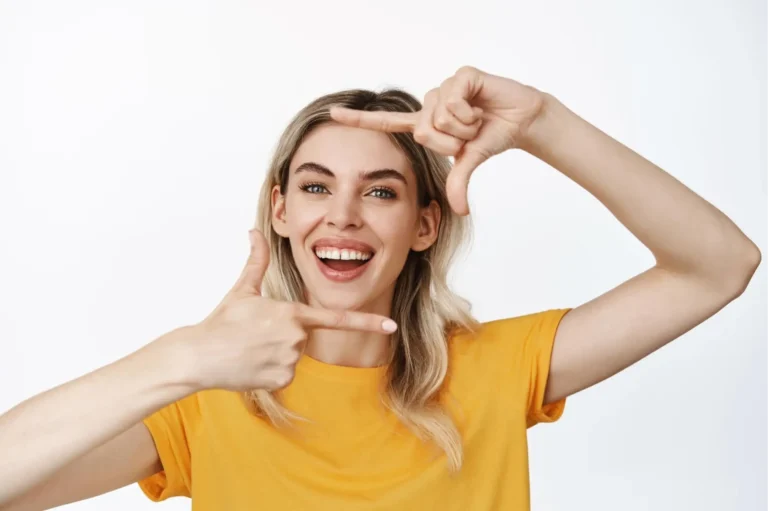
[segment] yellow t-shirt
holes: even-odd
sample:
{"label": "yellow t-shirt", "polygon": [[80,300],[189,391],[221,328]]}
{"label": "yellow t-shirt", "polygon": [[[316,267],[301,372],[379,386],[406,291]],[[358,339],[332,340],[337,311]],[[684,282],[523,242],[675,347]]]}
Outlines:
{"label": "yellow t-shirt", "polygon": [[483,324],[476,335],[461,333],[450,340],[449,375],[441,398],[463,438],[464,460],[460,473],[449,473],[444,455],[431,444],[422,442],[381,405],[377,392],[384,368],[354,368],[326,364],[304,355],[297,365],[294,381],[281,393],[285,406],[313,422],[299,423],[293,432],[273,427],[265,420],[249,414],[237,391],[209,390],[195,393],[152,414],[144,420],[154,439],[164,470],[137,483],[146,495],[155,502],[176,496],[192,497],[193,511],[286,510],[474,510],[528,511],[530,506],[526,429],[537,423],[556,421],[563,412],[565,400],[542,406],[555,333],[561,319],[569,309],[555,309]]}

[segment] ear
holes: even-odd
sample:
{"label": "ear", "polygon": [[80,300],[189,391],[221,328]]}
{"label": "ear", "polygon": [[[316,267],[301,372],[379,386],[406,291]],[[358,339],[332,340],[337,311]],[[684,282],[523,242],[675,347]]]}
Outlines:
{"label": "ear", "polygon": [[437,202],[432,200],[428,206],[420,209],[419,228],[417,232],[413,243],[411,247],[414,251],[424,251],[433,245],[437,238],[441,217],[441,211]]}
{"label": "ear", "polygon": [[271,196],[272,226],[275,232],[282,237],[286,238],[288,237],[287,226],[285,218],[285,196],[281,194],[279,184],[272,187]]}

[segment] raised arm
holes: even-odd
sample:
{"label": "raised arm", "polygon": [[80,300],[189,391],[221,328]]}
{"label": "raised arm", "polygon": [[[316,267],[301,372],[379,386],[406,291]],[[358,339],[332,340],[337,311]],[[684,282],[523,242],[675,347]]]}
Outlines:
{"label": "raised arm", "polygon": [[600,200],[618,220],[655,255],[656,265],[604,294],[570,311],[561,321],[555,340],[545,401],[552,402],[577,392],[617,373],[690,330],[720,310],[744,291],[761,260],[760,250],[726,215],[666,172],[580,118],[551,96],[544,95],[543,109],[528,132],[523,147],[567,176]]}
{"label": "raised arm", "polygon": [[352,126],[389,132],[411,132],[419,143],[441,154],[456,157],[446,185],[452,208],[461,215],[469,212],[466,196],[470,176],[483,161],[510,148],[522,148],[560,171],[600,200],[655,256],[656,265],[610,291],[570,311],[562,320],[556,335],[545,402],[552,402],[584,389],[624,369],[703,322],[743,292],[762,259],[759,249],[726,215],[664,171],[586,122],[550,95],[510,79],[485,73],[472,67],[464,67],[426,94],[422,111],[410,113],[370,112],[336,108],[330,113],[336,121]]}

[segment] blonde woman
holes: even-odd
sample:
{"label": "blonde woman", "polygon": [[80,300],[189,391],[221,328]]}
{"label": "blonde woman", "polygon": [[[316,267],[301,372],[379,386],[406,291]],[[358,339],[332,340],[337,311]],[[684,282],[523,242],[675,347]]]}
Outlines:
{"label": "blonde woman", "polygon": [[[336,510],[360,509],[529,510],[527,427],[560,418],[566,398],[619,372],[709,318],[743,292],[760,261],[760,251],[724,214],[660,169],[579,118],[550,94],[467,66],[426,95],[423,106],[404,91],[347,91],[322,97],[301,110],[282,135],[261,192],[258,223],[251,235],[252,249],[240,279],[216,309],[202,321],[167,333],[126,358],[21,403],[0,418],[0,503],[3,510],[42,509],[91,497],[137,481],[150,500],[190,496],[195,510],[295,509]],[[589,303],[477,324],[466,303],[445,284],[451,259],[467,233],[467,186],[472,172],[486,159],[517,147],[550,164],[599,199],[655,256],[656,265]]]}

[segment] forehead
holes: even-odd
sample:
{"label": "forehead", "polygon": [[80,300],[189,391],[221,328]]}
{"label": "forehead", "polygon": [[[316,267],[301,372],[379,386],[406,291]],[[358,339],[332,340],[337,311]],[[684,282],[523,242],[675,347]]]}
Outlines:
{"label": "forehead", "polygon": [[335,123],[328,123],[314,129],[302,142],[293,157],[290,167],[291,173],[301,164],[309,161],[322,164],[330,169],[337,175],[356,174],[362,171],[384,168],[391,168],[401,171],[409,181],[413,178],[411,164],[406,156],[393,142],[387,134],[370,130],[345,126]]}

